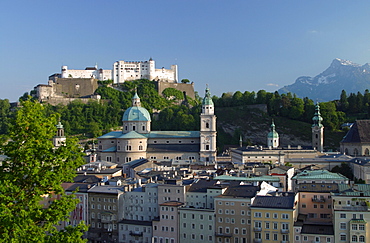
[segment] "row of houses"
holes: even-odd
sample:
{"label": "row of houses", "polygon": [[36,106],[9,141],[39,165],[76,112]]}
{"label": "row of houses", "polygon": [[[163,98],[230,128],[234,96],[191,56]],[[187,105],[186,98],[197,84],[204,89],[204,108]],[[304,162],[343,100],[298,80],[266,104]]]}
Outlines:
{"label": "row of houses", "polygon": [[[365,242],[369,239],[367,221],[370,217],[368,206],[370,199],[370,185],[353,184],[344,176],[324,170],[299,170],[286,166],[271,167],[265,164],[255,164],[247,166],[243,169],[238,169],[226,163],[216,166],[187,166],[183,165],[171,166],[149,161],[132,161],[128,166],[135,176],[124,178],[125,174],[118,176],[110,176],[106,170],[115,171],[112,166],[102,165],[95,171],[88,168],[80,168],[79,174],[75,179],[75,183],[65,185],[67,194],[77,190],[76,196],[81,200],[71,215],[70,221],[65,223],[76,225],[82,220],[90,226],[86,236],[90,242],[227,242],[231,243],[254,242]],[[145,170],[145,163],[151,163],[153,170]],[[135,172],[135,168],[141,168]]]}

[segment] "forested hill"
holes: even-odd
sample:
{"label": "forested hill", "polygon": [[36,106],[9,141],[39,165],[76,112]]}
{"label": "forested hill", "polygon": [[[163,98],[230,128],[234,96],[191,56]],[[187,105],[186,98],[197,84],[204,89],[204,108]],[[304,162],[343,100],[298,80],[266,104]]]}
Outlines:
{"label": "forested hill", "polygon": [[[136,89],[144,107],[148,109],[152,115],[152,130],[199,130],[199,119],[201,100],[200,96],[195,100],[183,97],[182,92],[174,89],[168,89],[163,91],[162,95],[159,95],[153,82],[146,80],[139,80],[128,82],[118,87],[112,88],[102,85],[95,91],[102,96],[103,102],[92,101],[86,104],[76,101],[66,106],[59,105],[55,106],[45,104],[45,112],[57,112],[61,114],[62,122],[68,135],[77,135],[81,138],[94,138],[112,129],[119,129],[124,110],[131,106],[131,101]],[[238,145],[240,136],[242,136],[244,144],[254,144],[265,145],[272,118],[275,122],[276,129],[279,133],[282,145],[309,145],[311,140],[311,127],[315,106],[314,102],[308,98],[300,99],[289,93],[281,95],[277,92],[272,93],[261,90],[256,93],[247,91],[243,93],[239,91],[232,93],[224,93],[221,97],[213,96],[218,127],[218,143],[220,152],[224,145]],[[345,132],[340,132],[340,125],[345,122],[352,122],[356,119],[364,119],[369,118],[369,108],[370,96],[369,92],[348,95],[343,91],[338,100],[320,103],[320,109],[325,129],[325,145],[335,149]],[[0,134],[6,134],[9,127],[8,120],[13,114],[8,100],[0,100]]]}

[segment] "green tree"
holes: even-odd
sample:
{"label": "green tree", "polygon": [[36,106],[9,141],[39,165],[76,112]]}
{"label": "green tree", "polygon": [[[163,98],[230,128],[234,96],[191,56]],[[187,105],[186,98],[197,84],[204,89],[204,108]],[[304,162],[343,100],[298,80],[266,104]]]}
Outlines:
{"label": "green tree", "polygon": [[183,79],[182,78],[181,83],[190,83],[190,80],[188,79]]}
{"label": "green tree", "polygon": [[[0,151],[8,157],[0,166],[0,242],[83,242],[82,237],[83,232],[88,228],[82,223],[75,227],[69,226],[62,230],[57,230],[57,225],[62,221],[66,220],[69,214],[75,207],[78,200],[72,195],[66,195],[61,184],[73,180],[76,168],[84,163],[76,140],[67,139],[64,146],[54,149],[51,139],[56,132],[57,114],[47,116],[44,108],[41,104],[29,100],[21,102],[21,107],[16,113],[9,131],[9,141],[0,143]],[[46,196],[59,195],[48,206],[44,206],[41,202]]]}

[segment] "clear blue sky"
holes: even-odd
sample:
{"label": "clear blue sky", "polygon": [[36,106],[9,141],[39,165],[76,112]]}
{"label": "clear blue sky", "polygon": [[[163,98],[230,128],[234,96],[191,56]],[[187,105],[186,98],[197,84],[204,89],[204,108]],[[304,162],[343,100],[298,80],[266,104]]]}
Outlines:
{"label": "clear blue sky", "polygon": [[194,82],[196,90],[203,96],[205,87],[208,83],[212,93],[219,96],[224,92],[263,90],[274,91],[286,85],[291,84],[300,76],[314,76],[325,70],[334,58],[340,58],[363,64],[370,61],[370,1],[294,0],[261,0],[257,1],[243,0],[186,0],[157,1],[149,0],[133,1],[125,0],[85,1],[81,0],[51,1],[23,1],[11,0],[2,2],[0,13],[0,64],[1,80],[0,99],[9,99],[14,102],[25,92],[32,90],[38,84],[47,84],[48,75],[59,72],[62,65],[66,65],[71,69],[81,69],[98,64],[99,68],[110,69],[116,60],[137,61],[147,60],[151,57],[155,60],[158,68],[169,68],[171,64],[177,64],[179,68],[179,79],[186,78]]}

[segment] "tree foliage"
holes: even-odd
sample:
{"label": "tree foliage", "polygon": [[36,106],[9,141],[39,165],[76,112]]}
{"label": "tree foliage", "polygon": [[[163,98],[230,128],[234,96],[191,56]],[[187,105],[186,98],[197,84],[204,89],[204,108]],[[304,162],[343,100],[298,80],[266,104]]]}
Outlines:
{"label": "tree foliage", "polygon": [[[49,114],[41,104],[28,100],[21,102],[21,108],[17,110],[15,116],[12,120],[8,135],[10,140],[0,143],[0,151],[8,157],[0,166],[0,242],[82,242],[81,237],[86,228],[83,223],[75,227],[68,227],[62,230],[57,230],[57,225],[62,221],[66,220],[70,212],[75,208],[77,201],[73,195],[66,195],[61,184],[72,180],[75,175],[75,169],[84,162],[79,149],[75,140],[67,139],[65,145],[54,150],[51,138],[56,134],[57,114]],[[42,200],[53,202],[43,204]]]}

